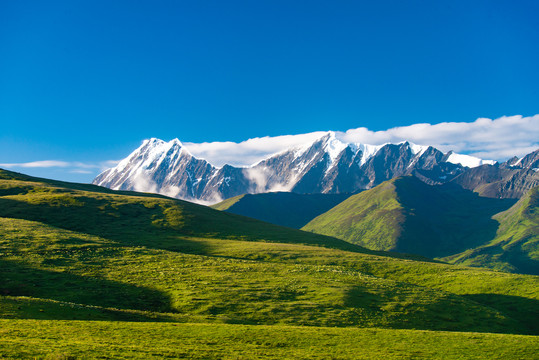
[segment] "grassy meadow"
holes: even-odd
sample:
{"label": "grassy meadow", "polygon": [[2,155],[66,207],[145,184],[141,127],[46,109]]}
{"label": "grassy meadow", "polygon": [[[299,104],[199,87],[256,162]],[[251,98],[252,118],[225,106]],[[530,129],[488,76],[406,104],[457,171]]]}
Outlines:
{"label": "grassy meadow", "polygon": [[0,357],[8,359],[28,358],[53,359],[150,359],[173,358],[206,359],[422,359],[455,359],[533,359],[539,351],[539,341],[533,336],[497,334],[358,328],[301,327],[295,326],[262,326],[219,324],[136,323],[101,321],[0,320]]}
{"label": "grassy meadow", "polygon": [[182,201],[154,195],[112,191],[89,185],[62,183],[0,171],[0,319],[0,358],[37,357],[68,358],[110,357],[115,358],[187,357],[192,358],[362,358],[384,357],[393,358],[521,358],[537,351],[539,308],[539,277],[451,265],[415,256],[373,251],[333,238],[277,226]]}

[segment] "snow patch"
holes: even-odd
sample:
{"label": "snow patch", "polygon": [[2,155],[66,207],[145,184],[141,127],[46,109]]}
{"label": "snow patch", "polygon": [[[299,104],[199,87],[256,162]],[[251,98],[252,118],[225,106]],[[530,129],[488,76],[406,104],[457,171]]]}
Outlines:
{"label": "snow patch", "polygon": [[455,164],[459,164],[466,167],[471,168],[477,167],[485,164],[492,165],[496,163],[496,161],[490,160],[483,160],[474,156],[451,153],[448,158],[447,162]]}
{"label": "snow patch", "polygon": [[336,159],[348,145],[349,144],[339,141],[341,140],[336,139],[335,134],[334,132],[329,132],[328,135],[328,139],[324,145],[324,151],[328,154],[330,158],[330,162],[333,163]]}
{"label": "snow patch", "polygon": [[372,145],[366,144],[357,143],[353,144],[350,145],[353,145],[356,149],[356,153],[361,150],[362,154],[359,164],[361,166],[363,165],[372,157],[383,147],[388,144],[376,145]]}
{"label": "snow patch", "polygon": [[408,142],[410,148],[412,152],[415,156],[419,157],[430,147],[428,146],[418,145],[413,143]]}

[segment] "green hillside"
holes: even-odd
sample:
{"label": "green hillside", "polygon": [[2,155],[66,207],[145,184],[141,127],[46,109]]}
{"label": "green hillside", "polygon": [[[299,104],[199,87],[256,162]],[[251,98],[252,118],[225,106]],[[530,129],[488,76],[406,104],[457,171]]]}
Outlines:
{"label": "green hillside", "polygon": [[[506,241],[502,238],[511,236],[498,231],[498,228],[508,228],[514,220],[504,220],[500,226],[502,215],[496,215],[514,204],[516,200],[486,198],[454,185],[430,186],[410,176],[395,179],[384,183],[372,189],[351,197],[327,212],[312,220],[303,230],[336,237],[371,249],[418,254],[432,258],[441,258],[445,261],[460,262],[469,265],[488,267],[526,273],[539,274],[539,267],[528,260],[531,252],[536,251],[531,242],[520,248],[519,259],[512,255],[513,245],[504,247],[502,256],[498,248],[498,256],[482,257],[480,261],[471,261],[472,254],[477,254],[476,248],[481,249],[495,238]],[[537,232],[529,219],[519,223],[519,231],[528,236]]]}
{"label": "green hillside", "polygon": [[387,251],[396,249],[398,240],[402,231],[402,224],[405,220],[402,206],[398,201],[394,181],[388,181],[374,188],[352,196],[325,213],[315,218],[301,229],[306,231],[328,235],[343,239],[352,243],[361,244],[368,248]]}
{"label": "green hillside", "polygon": [[[293,340],[280,342],[291,349],[301,345],[302,328],[286,327],[308,325],[325,332],[321,327],[337,327],[336,333],[346,334],[346,328],[411,329],[522,334],[538,334],[539,277],[504,273],[419,260],[398,254],[370,251],[337,239],[277,226],[182,201],[149,194],[119,193],[93,186],[44,180],[0,171],[0,318],[6,319],[2,324],[2,339],[12,339],[0,344],[0,357],[11,357],[12,352],[33,357],[40,340],[31,328],[54,339],[67,337],[66,344],[98,348],[89,335],[83,342],[74,335],[60,335],[66,329],[80,324],[84,329],[95,329],[97,338],[101,327],[124,327],[114,342],[132,335],[129,323],[114,325],[110,321],[131,321],[135,332],[137,322],[221,324],[212,329],[217,331],[227,324],[269,326],[266,334],[279,334],[286,330],[299,335]],[[172,327],[156,325],[150,339]],[[91,322],[76,323],[71,320],[104,321],[103,325]],[[17,347],[22,338],[29,342],[23,347]],[[222,351],[233,351],[231,341]],[[410,331],[410,338],[419,339],[417,333]],[[462,336],[463,344],[470,344],[467,336]],[[478,348],[466,348],[471,356]],[[507,336],[508,343],[521,340]],[[383,332],[389,339],[397,333]],[[118,357],[113,349],[107,356]],[[25,324],[24,319],[40,320]],[[50,323],[44,320],[67,321]]]}
{"label": "green hillside", "polygon": [[539,276],[539,186],[530,191],[513,206],[509,209],[494,216],[495,220],[499,222],[499,228],[495,238],[484,245],[444,259],[449,262],[475,266],[491,266],[500,270],[535,274]]}
{"label": "green hillside", "polygon": [[299,229],[317,216],[327,211],[341,202],[350,196],[350,194],[299,194],[288,192],[271,192],[273,193],[250,194],[245,194],[231,198],[212,206],[215,209],[250,217],[270,223]]}

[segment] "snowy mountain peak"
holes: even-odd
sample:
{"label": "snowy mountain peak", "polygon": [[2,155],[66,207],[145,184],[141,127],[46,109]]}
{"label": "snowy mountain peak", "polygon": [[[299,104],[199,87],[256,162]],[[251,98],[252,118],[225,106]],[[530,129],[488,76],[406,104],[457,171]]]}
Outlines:
{"label": "snowy mountain peak", "polygon": [[421,156],[429,147],[430,146],[418,145],[407,141],[405,142],[411,150],[414,155],[417,156]]}
{"label": "snowy mountain peak", "polygon": [[449,181],[463,172],[466,168],[492,163],[470,156],[451,153],[444,154],[435,148],[409,143],[373,145],[358,143],[349,143],[341,139],[338,132],[328,131],[311,141],[276,153],[249,166],[240,167],[228,165],[217,167],[205,160],[193,156],[178,138],[168,141],[155,138],[148,139],[115,167],[102,173],[94,180],[95,184],[115,189],[153,192],[197,202],[212,203],[241,194],[274,191],[288,191],[300,193],[330,193],[355,192],[373,187],[386,180],[402,175],[414,175],[429,183],[441,183]]}
{"label": "snowy mountain peak", "polygon": [[337,139],[334,132],[330,131],[324,138],[325,139],[324,144],[323,150],[329,155],[330,161],[332,164],[341,153],[348,145],[348,144],[341,141]]}

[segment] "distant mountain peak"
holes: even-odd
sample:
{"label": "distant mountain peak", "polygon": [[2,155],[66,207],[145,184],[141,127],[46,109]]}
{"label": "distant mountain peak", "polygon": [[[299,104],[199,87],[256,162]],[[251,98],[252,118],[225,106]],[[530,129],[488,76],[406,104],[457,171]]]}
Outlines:
{"label": "distant mountain peak", "polygon": [[300,193],[332,193],[355,192],[375,186],[383,181],[399,176],[412,174],[429,183],[444,183],[463,172],[466,166],[478,166],[486,162],[478,158],[451,153],[445,154],[429,146],[417,145],[407,141],[395,144],[372,145],[342,141],[335,131],[328,131],[315,140],[278,152],[247,167],[239,167],[228,165],[217,167],[205,160],[194,157],[178,138],[168,141],[155,138],[147,139],[132,153],[115,167],[102,173],[94,180],[94,184],[116,189],[155,192],[191,201],[210,203],[241,194],[275,191],[288,191]]}

